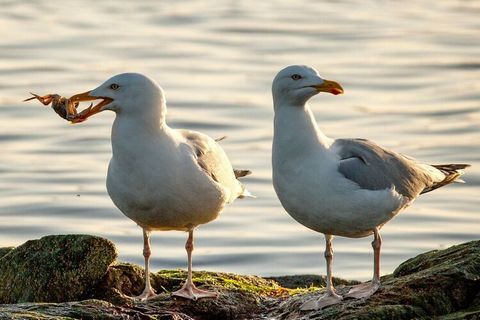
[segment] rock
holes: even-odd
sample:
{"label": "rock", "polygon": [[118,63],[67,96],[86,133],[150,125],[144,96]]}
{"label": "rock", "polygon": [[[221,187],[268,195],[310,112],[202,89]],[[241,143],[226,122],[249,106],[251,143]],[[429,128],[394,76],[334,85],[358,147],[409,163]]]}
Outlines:
{"label": "rock", "polygon": [[[390,294],[394,294],[397,301],[412,302],[421,307],[429,314],[437,315],[450,313],[467,307],[479,292],[480,284],[480,241],[458,245],[441,251],[431,251],[408,260],[401,264],[394,272],[392,278],[385,282],[386,287],[391,286]],[[410,297],[405,297],[407,292]]]}
{"label": "rock", "polygon": [[[292,288],[290,289],[299,288],[307,288],[312,286],[319,287],[326,287],[326,276],[314,275],[289,275],[287,276],[266,277],[265,279],[275,280],[277,283],[286,288]],[[361,283],[355,280],[347,280],[339,278],[334,277],[332,278],[334,286],[345,285],[353,285]]]}
{"label": "rock", "polygon": [[[25,271],[35,266],[35,258],[53,256],[59,261],[76,261],[67,267],[76,287],[84,288],[75,291],[78,299],[95,298],[89,300],[59,303],[25,303],[0,305],[0,319],[175,319],[179,320],[236,319],[338,319],[401,319],[424,318],[453,319],[480,319],[480,241],[473,241],[444,250],[427,252],[404,262],[390,275],[382,277],[382,288],[367,301],[347,299],[338,304],[319,311],[303,312],[299,307],[308,299],[317,297],[324,291],[316,285],[323,285],[322,278],[310,275],[263,278],[255,276],[243,276],[225,273],[200,271],[193,274],[195,285],[219,292],[219,298],[194,301],[171,297],[171,292],[179,288],[186,278],[186,272],[179,270],[165,270],[150,274],[152,285],[160,296],[145,303],[136,301],[129,297],[140,294],[143,289],[143,268],[136,265],[116,262],[107,267],[115,258],[115,249],[109,241],[90,236],[51,236],[36,241],[45,243],[41,246],[26,243],[0,258],[0,280],[18,284],[20,292],[31,292],[28,282],[15,280],[15,273],[10,272],[14,260],[23,272],[20,279],[25,279]],[[58,286],[60,282],[56,280],[51,287],[42,286],[42,301],[47,302],[59,301]],[[344,295],[355,282],[336,279],[337,290]],[[68,281],[68,277],[58,277],[66,272],[53,268],[63,264],[51,264],[48,270],[57,279]],[[93,277],[77,280],[74,266],[80,268],[78,274],[85,274],[85,270],[96,270]],[[84,259],[69,251],[88,253],[96,259]],[[82,250],[67,249],[69,241],[77,243]],[[109,259],[99,259],[99,252],[109,252]],[[85,265],[89,263],[102,264],[101,268]],[[28,268],[20,264],[22,257]],[[97,248],[89,250],[87,244]],[[41,275],[46,271],[35,271]]]}
{"label": "rock", "polygon": [[[393,274],[382,277],[382,285],[378,292],[366,301],[356,300],[345,300],[340,304],[329,307],[324,310],[306,313],[298,311],[301,304],[309,298],[317,297],[318,293],[311,293],[295,296],[283,302],[275,312],[279,319],[407,319],[427,317],[427,318],[445,316],[447,320],[465,316],[480,318],[480,241],[471,241],[445,250],[428,252],[408,260],[400,265]],[[338,287],[341,294],[348,292],[349,287]]]}
{"label": "rock", "polygon": [[0,249],[0,258],[1,258],[10,252],[15,248],[13,247],[3,247],[1,248]]}
{"label": "rock", "polygon": [[113,243],[105,239],[88,235],[58,235],[44,237],[38,240],[31,240],[12,250],[0,259],[0,303],[37,302],[59,302],[79,300],[89,297],[91,289],[100,281],[107,272],[108,266],[116,259],[117,254]]}
{"label": "rock", "polygon": [[117,304],[125,306],[137,307],[154,306],[163,310],[170,310],[193,316],[197,319],[253,319],[252,316],[266,313],[268,302],[273,301],[273,297],[288,296],[288,291],[273,281],[254,276],[243,276],[225,273],[198,271],[193,273],[193,280],[198,287],[215,291],[219,293],[219,299],[206,299],[198,301],[190,301],[179,298],[171,298],[171,292],[180,288],[187,276],[186,272],[181,270],[163,270],[150,275],[152,286],[160,296],[147,304],[136,302],[129,297],[138,295],[142,292],[144,284],[143,277],[143,269],[135,265],[120,263],[111,266],[103,281],[96,290],[99,294],[98,298]]}
{"label": "rock", "polygon": [[177,312],[170,312],[166,310],[155,310],[153,315],[140,309],[129,309],[114,305],[104,301],[91,299],[77,302],[55,303],[28,303],[0,305],[0,319],[70,319],[96,319],[100,320],[129,319],[136,319],[140,320],[147,319],[170,320],[193,320],[191,317]]}

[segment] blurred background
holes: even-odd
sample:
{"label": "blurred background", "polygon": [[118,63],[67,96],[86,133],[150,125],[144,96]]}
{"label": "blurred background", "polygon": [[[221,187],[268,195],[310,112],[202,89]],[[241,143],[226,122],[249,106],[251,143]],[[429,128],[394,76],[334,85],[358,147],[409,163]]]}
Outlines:
{"label": "blurred background", "polygon": [[[109,238],[118,246],[121,260],[143,264],[141,229],[117,210],[106,193],[105,180],[110,153],[110,128],[115,114],[104,112],[79,125],[71,125],[37,102],[20,102],[32,92],[40,94],[57,93],[67,96],[92,89],[112,75],[129,71],[145,73],[157,80],[166,92],[170,127],[199,130],[213,137],[229,136],[222,144],[236,168],[249,168],[255,173],[243,181],[258,198],[239,200],[226,208],[219,219],[197,229],[194,268],[247,274],[270,275],[309,273],[325,273],[323,236],[296,223],[282,208],[271,185],[271,149],[273,112],[270,91],[271,81],[278,70],[289,64],[307,64],[317,68],[323,77],[338,81],[345,89],[345,96],[319,95],[310,102],[321,129],[331,137],[364,137],[429,163],[469,163],[473,165],[464,177],[466,184],[451,185],[423,196],[383,228],[382,274],[389,273],[402,261],[426,250],[438,249],[480,237],[480,2],[476,1],[306,1],[143,1],[58,1],[0,1],[0,207],[0,246],[17,246],[27,240],[50,234],[87,233]],[[334,239],[334,276],[364,280],[370,277],[373,256],[369,239],[339,238]],[[179,232],[155,232],[152,238],[152,269],[186,268],[184,245],[187,234]]]}

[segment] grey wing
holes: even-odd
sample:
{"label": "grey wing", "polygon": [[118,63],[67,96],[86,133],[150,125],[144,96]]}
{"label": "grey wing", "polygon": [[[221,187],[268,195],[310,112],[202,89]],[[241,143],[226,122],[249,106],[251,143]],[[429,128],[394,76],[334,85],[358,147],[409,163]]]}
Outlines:
{"label": "grey wing", "polygon": [[187,130],[179,130],[188,143],[192,148],[196,155],[198,164],[211,178],[225,187],[229,188],[234,198],[241,196],[244,190],[243,186],[237,179],[233,168],[226,154],[217,142],[206,135],[198,132]]}
{"label": "grey wing", "polygon": [[394,187],[402,195],[412,199],[418,196],[424,189],[428,188],[435,183],[439,173],[434,174],[434,168],[427,170],[425,165],[421,165],[414,160],[403,156],[399,154],[383,148],[371,141],[362,139],[337,139],[331,147],[341,158],[338,169],[346,178],[355,182],[363,189],[378,190]]}

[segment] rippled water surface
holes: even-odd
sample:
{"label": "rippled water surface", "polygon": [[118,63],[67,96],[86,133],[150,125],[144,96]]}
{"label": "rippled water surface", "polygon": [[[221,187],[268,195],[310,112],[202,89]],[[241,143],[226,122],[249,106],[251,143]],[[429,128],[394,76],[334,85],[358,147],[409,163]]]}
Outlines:
{"label": "rippled water surface", "polygon": [[[168,121],[173,128],[187,127],[215,136],[228,135],[222,144],[237,168],[250,168],[255,174],[243,181],[258,199],[239,200],[227,208],[219,219],[197,229],[194,268],[263,275],[307,273],[324,273],[323,237],[294,222],[282,208],[272,189],[270,162],[273,114],[270,91],[271,79],[285,65],[300,63],[315,66],[325,78],[340,81],[347,92],[342,96],[319,95],[310,102],[321,128],[332,137],[368,137],[387,147],[432,163],[466,162],[474,165],[465,177],[466,184],[449,186],[425,195],[382,229],[384,239],[382,273],[390,272],[403,260],[423,251],[441,248],[479,237],[480,223],[480,3],[476,1],[412,1],[402,4],[391,1],[222,1],[132,2],[72,1],[68,6],[59,1],[1,1],[0,18],[0,246],[18,245],[29,239],[60,233],[89,233],[110,238],[118,246],[121,260],[143,263],[141,230],[114,207],[106,192],[105,177],[111,150],[109,138],[113,114],[105,112],[80,125],[70,125],[37,103],[21,103],[30,91],[43,94],[55,92],[67,96],[91,89],[110,76],[125,71],[143,72],[156,79],[166,91],[169,108]],[[335,275],[346,278],[366,279],[371,276],[372,258],[370,239],[335,238]],[[153,268],[183,268],[186,264],[184,245],[186,234],[179,232],[158,232],[153,235]]]}

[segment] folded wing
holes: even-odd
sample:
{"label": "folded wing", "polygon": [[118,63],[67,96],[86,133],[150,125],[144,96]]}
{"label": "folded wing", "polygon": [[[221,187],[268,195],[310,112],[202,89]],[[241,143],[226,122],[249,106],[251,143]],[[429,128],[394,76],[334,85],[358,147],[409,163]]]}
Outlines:
{"label": "folded wing", "polygon": [[338,169],[346,178],[351,180],[358,184],[362,189],[379,190],[394,187],[402,195],[412,199],[423,193],[431,191],[454,181],[463,173],[462,169],[469,165],[429,165],[420,163],[413,159],[383,148],[371,141],[363,139],[337,139],[332,146],[332,149],[340,158]]}
{"label": "folded wing", "polygon": [[230,190],[231,194],[230,201],[232,201],[236,198],[248,195],[248,192],[242,184],[237,179],[237,177],[242,177],[251,173],[249,170],[234,170],[227,156],[219,144],[214,140],[208,136],[199,132],[188,130],[179,130],[196,155],[199,166],[215,181]]}

